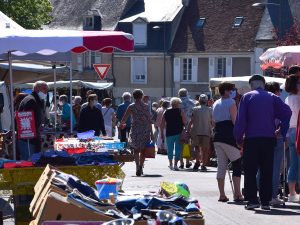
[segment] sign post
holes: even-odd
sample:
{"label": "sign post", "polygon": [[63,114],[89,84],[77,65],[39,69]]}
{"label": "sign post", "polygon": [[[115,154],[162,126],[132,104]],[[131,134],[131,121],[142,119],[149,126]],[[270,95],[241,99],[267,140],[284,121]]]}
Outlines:
{"label": "sign post", "polygon": [[93,66],[98,75],[101,80],[103,80],[105,77],[111,65],[109,64],[93,64]]}

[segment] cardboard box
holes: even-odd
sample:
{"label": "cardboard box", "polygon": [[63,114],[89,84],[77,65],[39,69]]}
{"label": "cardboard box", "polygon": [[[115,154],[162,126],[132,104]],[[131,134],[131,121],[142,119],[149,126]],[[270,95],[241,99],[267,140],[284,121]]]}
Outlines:
{"label": "cardboard box", "polygon": [[69,203],[66,198],[59,194],[52,192],[48,194],[48,195],[43,202],[37,215],[35,220],[33,222],[34,225],[42,225],[43,221],[59,220],[64,221],[108,221],[113,220],[113,218],[104,214],[100,213]]}
{"label": "cardboard box", "polygon": [[69,194],[68,193],[61,189],[51,184],[51,182],[49,182],[49,183],[45,188],[36,202],[32,202],[31,206],[30,204],[30,209],[33,210],[29,212],[31,212],[33,217],[36,218],[41,207],[42,204],[43,206],[43,202],[47,199],[48,194],[52,192],[57,193],[64,197],[65,197]]}
{"label": "cardboard box", "polygon": [[41,188],[42,190],[45,184],[46,184],[48,179],[50,178],[53,173],[61,173],[61,171],[60,171],[56,168],[48,164],[45,168],[36,184],[34,187],[34,191],[35,193],[39,191]]}

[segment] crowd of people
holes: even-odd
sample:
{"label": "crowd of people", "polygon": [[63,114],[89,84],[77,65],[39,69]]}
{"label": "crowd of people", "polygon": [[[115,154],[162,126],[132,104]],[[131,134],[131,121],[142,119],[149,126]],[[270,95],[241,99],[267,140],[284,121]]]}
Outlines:
{"label": "crowd of people", "polygon": [[[224,190],[226,172],[230,166],[233,171],[233,195],[234,201],[249,201],[245,209],[252,209],[260,207],[266,210],[270,209],[270,204],[281,204],[282,200],[277,197],[280,176],[282,172],[283,153],[288,146],[290,161],[288,171],[289,202],[299,202],[299,196],[296,190],[296,184],[300,182],[300,158],[296,146],[296,131],[300,105],[300,69],[287,77],[284,90],[290,95],[284,101],[280,98],[281,92],[279,84],[274,82],[266,83],[264,77],[260,75],[253,75],[248,82],[252,90],[242,96],[238,93],[234,84],[227,82],[221,83],[218,88],[220,97],[214,101],[205,94],[198,95],[193,101],[185,88],[180,89],[177,97],[165,98],[151,104],[149,96],[145,96],[142,90],[136,89],[133,93],[125,92],[122,96],[123,102],[114,109],[112,106],[113,100],[109,98],[104,99],[100,105],[97,95],[92,91],[88,91],[86,95],[87,102],[83,103],[80,96],[74,96],[72,106],[65,94],[58,97],[58,107],[61,111],[61,121],[69,127],[71,123],[80,132],[94,130],[96,135],[115,136],[117,128],[120,142],[126,142],[128,147],[133,151],[136,167],[136,175],[140,176],[144,174],[145,152],[146,146],[150,143],[155,143],[159,153],[167,153],[169,169],[173,171],[192,167],[192,171],[206,171],[210,163],[210,155],[215,152],[217,160],[217,182],[219,190],[219,202],[225,202],[229,200]],[[19,94],[14,103],[18,111],[33,111],[36,118],[37,138],[30,140],[31,152],[27,150],[24,140],[19,140],[20,158],[27,159],[31,154],[40,150],[39,140],[40,136],[39,131],[42,123],[43,103],[46,99],[48,88],[46,82],[39,81],[34,84],[32,95]],[[183,158],[183,145],[190,145],[190,157]],[[241,175],[244,171],[244,196],[241,190]]]}

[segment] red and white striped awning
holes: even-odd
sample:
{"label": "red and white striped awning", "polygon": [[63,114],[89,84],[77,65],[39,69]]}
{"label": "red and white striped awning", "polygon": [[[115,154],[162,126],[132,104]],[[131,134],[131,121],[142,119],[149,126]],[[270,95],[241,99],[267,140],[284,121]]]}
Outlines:
{"label": "red and white striped awning", "polygon": [[0,32],[0,53],[14,52],[15,55],[24,55],[32,53],[38,53],[44,55],[51,55],[58,52],[66,52],[71,51],[75,53],[81,53],[88,50],[92,51],[111,52],[115,49],[122,51],[133,51],[134,45],[133,36],[130,34],[118,31],[85,31],[63,30],[6,30]]}

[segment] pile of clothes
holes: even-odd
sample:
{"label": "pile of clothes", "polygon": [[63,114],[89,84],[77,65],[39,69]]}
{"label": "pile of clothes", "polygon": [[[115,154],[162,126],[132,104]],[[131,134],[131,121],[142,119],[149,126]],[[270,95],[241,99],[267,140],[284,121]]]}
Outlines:
{"label": "pile of clothes", "polygon": [[30,225],[39,225],[46,221],[60,220],[63,221],[109,221],[122,218],[132,218],[136,221],[143,221],[147,222],[148,219],[156,219],[158,212],[166,210],[176,216],[188,221],[189,219],[196,220],[203,219],[203,217],[198,200],[185,197],[177,193],[177,194],[168,197],[164,196],[159,193],[152,193],[148,192],[142,194],[141,192],[133,193],[119,192],[118,196],[113,196],[106,199],[99,199],[100,193],[95,188],[82,181],[75,176],[64,173],[53,167],[48,165],[39,179],[34,188],[35,194],[29,209],[34,219]]}

